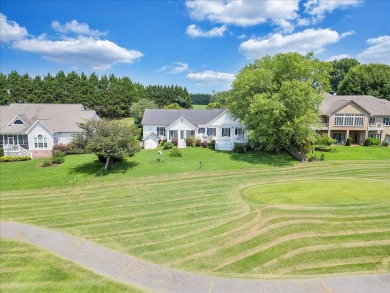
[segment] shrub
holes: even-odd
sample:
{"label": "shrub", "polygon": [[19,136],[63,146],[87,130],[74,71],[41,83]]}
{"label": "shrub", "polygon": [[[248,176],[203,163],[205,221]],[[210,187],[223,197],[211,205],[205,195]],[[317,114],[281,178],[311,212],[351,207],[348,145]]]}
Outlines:
{"label": "shrub", "polygon": [[182,151],[176,147],[175,147],[171,149],[169,153],[169,156],[172,157],[182,157]]}
{"label": "shrub", "polygon": [[186,146],[193,146],[195,141],[195,138],[193,137],[187,137],[185,141],[186,142]]}
{"label": "shrub", "polygon": [[307,156],[307,160],[310,162],[314,161],[318,161],[319,160],[316,154],[312,155]]}
{"label": "shrub", "polygon": [[335,152],[336,150],[337,149],[323,146],[317,146],[319,147],[315,147],[314,150],[324,152]]}
{"label": "shrub", "polygon": [[364,143],[364,146],[371,146],[371,142],[370,138],[367,138]]}
{"label": "shrub", "polygon": [[2,147],[0,147],[0,157],[3,157],[4,155],[4,148]]}
{"label": "shrub", "polygon": [[316,139],[315,144],[320,145],[325,145],[329,146],[335,143],[336,143],[336,139],[334,139],[324,134],[325,135],[318,136]]}
{"label": "shrub", "polygon": [[11,162],[24,161],[31,160],[31,157],[29,156],[4,156],[0,157],[0,162]]}
{"label": "shrub", "polygon": [[85,153],[85,149],[79,144],[72,141],[66,145],[67,147],[67,154],[83,154]]}
{"label": "shrub", "polygon": [[58,151],[62,152],[63,155],[66,155],[68,151],[68,145],[67,145],[61,143],[57,144],[56,144],[53,146],[52,155],[54,151]]}
{"label": "shrub", "polygon": [[163,147],[163,149],[172,149],[174,146],[175,145],[171,142],[164,142]]}
{"label": "shrub", "polygon": [[382,146],[388,146],[389,145],[388,142],[384,141],[382,142]]}
{"label": "shrub", "polygon": [[234,143],[233,152],[238,153],[245,153],[246,151],[246,149],[245,144],[241,143]]}
{"label": "shrub", "polygon": [[52,165],[52,161],[50,160],[46,160],[41,164],[39,165],[42,167],[48,167]]}
{"label": "shrub", "polygon": [[203,141],[201,144],[201,145],[203,148],[207,148],[209,146],[209,142],[207,141]]}
{"label": "shrub", "polygon": [[325,159],[325,155],[322,153],[321,152],[320,161],[324,161]]}
{"label": "shrub", "polygon": [[52,157],[52,160],[51,160],[53,164],[62,164],[65,160],[65,158],[61,156],[56,156],[58,157]]}
{"label": "shrub", "polygon": [[178,140],[177,139],[173,139],[172,142],[174,145],[175,146],[179,145],[178,144]]}
{"label": "shrub", "polygon": [[346,141],[345,146],[351,146],[353,139],[350,137],[348,137]]}
{"label": "shrub", "polygon": [[202,142],[201,139],[196,139],[195,146],[199,147],[202,146]]}
{"label": "shrub", "polygon": [[380,144],[380,140],[376,138],[367,138],[364,143],[364,146],[378,145]]}
{"label": "shrub", "polygon": [[211,140],[209,144],[209,146],[213,149],[215,149],[215,140]]}
{"label": "shrub", "polygon": [[60,150],[58,149],[53,149],[52,152],[52,158],[51,160],[53,164],[62,164],[65,160],[64,156],[66,155]]}

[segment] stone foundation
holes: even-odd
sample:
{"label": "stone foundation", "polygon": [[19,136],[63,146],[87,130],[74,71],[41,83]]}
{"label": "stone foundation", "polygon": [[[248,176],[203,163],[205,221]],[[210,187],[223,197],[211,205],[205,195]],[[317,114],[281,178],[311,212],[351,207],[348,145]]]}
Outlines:
{"label": "stone foundation", "polygon": [[52,151],[50,150],[30,150],[31,154],[32,152],[33,158],[44,158],[51,157],[52,155]]}

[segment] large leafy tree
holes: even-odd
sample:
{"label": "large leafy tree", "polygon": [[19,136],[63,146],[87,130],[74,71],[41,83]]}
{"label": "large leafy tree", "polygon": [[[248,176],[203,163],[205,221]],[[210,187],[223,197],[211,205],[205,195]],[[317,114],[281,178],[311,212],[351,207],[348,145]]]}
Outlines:
{"label": "large leafy tree", "polygon": [[287,148],[291,147],[301,151],[307,151],[307,145],[314,141],[315,135],[312,126],[318,121],[318,107],[323,98],[322,92],[329,89],[329,73],[332,69],[330,62],[322,62],[314,58],[311,53],[304,56],[297,53],[288,53],[271,56],[266,56],[243,68],[237,75],[233,85],[232,91],[228,99],[228,107],[233,114],[243,122],[250,131],[251,138],[259,143],[264,149],[279,152],[282,147]]}
{"label": "large leafy tree", "polygon": [[332,62],[333,70],[330,74],[331,75],[331,79],[330,81],[332,90],[334,93],[337,92],[338,87],[339,83],[343,80],[345,76],[351,68],[360,64],[356,59],[352,58],[344,58],[339,60],[335,60]]}
{"label": "large leafy tree", "polygon": [[109,164],[112,159],[122,159],[132,155],[139,150],[139,144],[137,138],[137,128],[133,125],[126,124],[113,120],[90,120],[85,123],[80,124],[80,126],[83,130],[83,140],[87,150],[106,159],[106,161],[104,169],[107,170]]}
{"label": "large leafy tree", "polygon": [[364,64],[362,65],[356,66],[350,69],[348,73],[339,85],[338,90],[338,94],[349,95],[371,95],[380,98],[390,100],[390,66],[383,64]]}
{"label": "large leafy tree", "polygon": [[155,102],[145,98],[142,99],[135,103],[133,103],[130,109],[130,113],[134,120],[134,122],[136,125],[140,125],[145,109],[157,109],[158,107]]}

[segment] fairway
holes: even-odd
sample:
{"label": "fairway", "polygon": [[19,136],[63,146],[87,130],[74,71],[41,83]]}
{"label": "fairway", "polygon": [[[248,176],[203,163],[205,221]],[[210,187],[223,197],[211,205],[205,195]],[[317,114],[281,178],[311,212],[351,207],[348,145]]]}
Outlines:
{"label": "fairway", "polygon": [[[337,160],[299,164],[284,156],[274,156],[259,152],[240,155],[199,148],[183,149],[183,157],[172,159],[165,157],[163,163],[156,163],[156,152],[141,151],[127,162],[126,169],[104,175],[91,155],[67,156],[65,164],[49,169],[39,169],[32,161],[0,165],[2,185],[0,212],[1,220],[32,224],[64,232],[99,243],[117,251],[127,253],[148,261],[179,270],[216,276],[250,278],[301,278],[323,275],[362,274],[385,273],[390,271],[390,213],[389,190],[390,160],[386,159],[390,148],[383,148],[384,156],[379,160]],[[203,166],[199,168],[199,157],[203,157]],[[19,177],[23,185],[15,185]],[[19,262],[19,256],[15,254],[15,261]],[[77,174],[79,181],[72,182]],[[370,148],[361,148],[369,153]]]}
{"label": "fairway", "polygon": [[390,203],[390,181],[355,179],[345,179],[323,180],[316,178],[316,180],[307,180],[287,181],[251,186],[242,191],[245,198],[253,202],[261,204],[285,204],[309,206],[331,206],[371,204]]}

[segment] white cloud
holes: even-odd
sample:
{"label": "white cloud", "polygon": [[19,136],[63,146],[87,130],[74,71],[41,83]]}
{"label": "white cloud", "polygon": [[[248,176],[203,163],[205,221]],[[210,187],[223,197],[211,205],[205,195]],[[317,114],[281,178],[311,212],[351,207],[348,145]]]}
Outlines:
{"label": "white cloud", "polygon": [[207,70],[202,72],[196,73],[189,73],[186,78],[197,82],[201,85],[208,85],[225,84],[229,84],[229,85],[233,82],[235,78],[235,74],[228,73],[218,72],[210,70]]}
{"label": "white cloud", "polygon": [[357,55],[357,59],[362,63],[382,63],[390,65],[390,35],[385,35],[375,38],[371,38],[366,41],[369,46],[366,50]]}
{"label": "white cloud", "polygon": [[329,62],[336,60],[340,60],[346,58],[353,58],[350,55],[346,54],[342,54],[338,55],[335,55],[330,57],[325,61],[331,61]]}
{"label": "white cloud", "polygon": [[13,42],[12,46],[17,49],[28,52],[40,54],[46,59],[58,63],[86,67],[95,70],[104,70],[108,69],[113,65],[119,63],[130,63],[137,59],[141,58],[144,55],[140,52],[135,50],[130,50],[123,48],[112,42],[107,40],[96,40],[92,38],[82,37],[58,41],[54,41],[48,40],[43,37],[36,38],[28,39]]}
{"label": "white cloud", "polygon": [[187,63],[179,62],[174,62],[173,65],[166,65],[161,68],[160,67],[160,71],[168,72],[169,73],[174,74],[183,72],[188,70],[189,69],[189,65]]}
{"label": "white cloud", "polygon": [[80,23],[75,20],[62,25],[57,21],[52,21],[52,28],[59,32],[66,34],[71,33],[77,34],[73,38],[67,37],[60,40],[51,39],[47,39],[45,33],[38,37],[28,36],[27,29],[12,21],[8,21],[6,16],[0,13],[1,37],[1,42],[5,42],[9,43],[11,48],[17,49],[22,51],[40,54],[44,58],[51,61],[62,64],[68,64],[76,67],[80,66],[97,70],[106,70],[119,63],[130,63],[142,57],[142,53],[136,50],[129,50],[118,45],[108,40],[101,40],[97,38],[107,33],[92,29],[85,23]]}
{"label": "white cloud", "polygon": [[79,35],[90,36],[97,37],[102,36],[107,34],[107,32],[100,32],[99,30],[95,30],[91,29],[87,23],[80,23],[76,20],[71,20],[73,21],[68,22],[63,25],[62,25],[57,21],[53,21],[51,25],[52,28],[56,31],[64,34],[73,33]]}
{"label": "white cloud", "polygon": [[1,42],[8,43],[13,41],[18,40],[24,39],[27,35],[27,29],[24,27],[20,27],[19,24],[13,21],[7,21],[7,17],[4,14],[0,13],[0,38]]}
{"label": "white cloud", "polygon": [[215,27],[207,31],[204,31],[194,24],[192,24],[188,26],[185,33],[192,37],[210,37],[208,38],[217,37],[223,37],[224,34],[227,29],[227,26],[225,25],[220,26],[222,27]]}
{"label": "white cloud", "polygon": [[345,9],[351,6],[356,6],[362,3],[362,0],[345,0],[339,1],[331,0],[333,1],[327,0],[309,0],[304,4],[305,8],[305,12],[313,17],[312,21],[315,23],[316,22],[321,21],[326,13],[331,13],[333,10],[338,9]]}
{"label": "white cloud", "polygon": [[312,51],[315,53],[320,53],[325,50],[324,46],[337,42],[345,36],[350,35],[350,33],[340,34],[337,32],[330,29],[307,29],[303,31],[288,35],[274,34],[264,38],[256,39],[250,39],[242,43],[239,47],[240,52],[249,59],[260,58],[266,55],[273,55],[277,53],[297,52],[303,54]]}
{"label": "white cloud", "polygon": [[285,21],[289,21],[295,19],[297,16],[299,0],[280,1],[268,0],[261,1],[245,0],[230,1],[222,0],[187,0],[186,5],[193,19],[202,20],[206,19],[212,22],[242,26],[252,26],[266,22],[268,20],[281,24]]}

